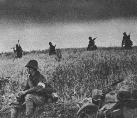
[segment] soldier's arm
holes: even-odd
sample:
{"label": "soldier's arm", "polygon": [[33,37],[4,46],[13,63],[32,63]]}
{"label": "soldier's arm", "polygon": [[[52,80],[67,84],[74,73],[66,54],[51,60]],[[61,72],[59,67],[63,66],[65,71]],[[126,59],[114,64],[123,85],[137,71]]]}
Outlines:
{"label": "soldier's arm", "polygon": [[28,80],[27,80],[24,90],[24,91],[28,89],[29,89]]}
{"label": "soldier's arm", "polygon": [[37,91],[39,91],[37,90],[44,88],[41,86],[35,86],[37,87],[33,87],[24,91],[24,94],[28,94],[33,93]]}
{"label": "soldier's arm", "polygon": [[25,94],[35,93],[36,91],[36,93],[43,92],[48,94],[54,92],[56,92],[51,86],[47,84],[48,85],[43,84],[45,83],[39,82],[37,86],[24,91],[24,95]]}
{"label": "soldier's arm", "polygon": [[46,88],[45,84],[46,84],[47,81],[46,80],[44,76],[42,75],[40,76],[40,80],[37,85],[37,86],[29,89],[24,92],[27,94],[40,91]]}
{"label": "soldier's arm", "polygon": [[93,38],[94,41],[96,38]]}

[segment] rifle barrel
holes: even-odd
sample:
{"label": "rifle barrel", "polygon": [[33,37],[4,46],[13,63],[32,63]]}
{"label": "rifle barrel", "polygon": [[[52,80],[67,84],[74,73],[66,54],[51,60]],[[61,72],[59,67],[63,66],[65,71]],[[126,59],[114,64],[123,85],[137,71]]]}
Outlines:
{"label": "rifle barrel", "polygon": [[103,91],[106,91],[104,93],[106,94],[110,92],[111,89],[110,88],[114,86],[123,81],[122,79],[120,80],[115,82],[110,85],[106,86]]}

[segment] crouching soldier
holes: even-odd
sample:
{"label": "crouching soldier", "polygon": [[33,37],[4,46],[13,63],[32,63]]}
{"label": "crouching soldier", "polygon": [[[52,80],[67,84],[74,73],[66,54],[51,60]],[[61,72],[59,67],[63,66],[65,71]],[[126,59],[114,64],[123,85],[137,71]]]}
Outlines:
{"label": "crouching soldier", "polygon": [[99,108],[98,117],[96,118],[131,118],[131,116],[136,117],[137,115],[136,111],[137,105],[137,90],[136,88],[132,88],[132,86],[130,85],[123,85],[125,86],[121,86],[117,93],[116,92],[114,97],[113,95],[113,99],[111,98],[110,100],[110,96],[106,96],[106,98],[108,102],[106,103],[105,104],[100,110]]}
{"label": "crouching soldier", "polygon": [[29,76],[27,80],[26,86],[24,90],[19,92],[17,99],[18,102],[16,104],[10,105],[12,106],[11,109],[11,118],[17,118],[19,112],[25,104],[25,114],[27,118],[30,118],[34,112],[36,106],[39,106],[44,105],[48,97],[52,98],[52,100],[57,101],[57,96],[52,96],[54,92],[53,88],[46,83],[46,80],[43,75],[42,76],[38,70],[38,62],[35,60],[30,60],[25,67],[27,67],[27,69]]}
{"label": "crouching soldier", "polygon": [[117,106],[117,102],[116,93],[115,92],[112,92],[108,93],[105,97],[104,105],[98,110],[97,114],[97,118],[123,118],[121,109],[118,107]]}

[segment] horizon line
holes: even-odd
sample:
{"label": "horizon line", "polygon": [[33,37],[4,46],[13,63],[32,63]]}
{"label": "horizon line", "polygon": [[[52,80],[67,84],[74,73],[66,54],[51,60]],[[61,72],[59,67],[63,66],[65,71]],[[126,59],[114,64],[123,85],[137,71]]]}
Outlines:
{"label": "horizon line", "polygon": [[[34,50],[36,49],[32,50],[24,50],[22,51],[27,53],[30,52],[37,52],[48,51],[50,49],[46,49],[42,50],[43,49],[36,50],[38,49]],[[68,48],[56,48],[56,50],[59,49],[63,50],[70,49],[86,49],[88,47],[72,47]],[[97,50],[103,48],[103,49],[112,48],[123,48],[119,46],[111,46],[113,47],[110,46],[106,47],[102,46],[98,46],[97,49]],[[4,51],[0,52],[0,54],[13,53],[15,52],[11,51],[7,51],[3,52]],[[137,48],[136,44],[135,46],[132,46],[132,48]],[[94,49],[94,51],[95,51],[95,50]]]}

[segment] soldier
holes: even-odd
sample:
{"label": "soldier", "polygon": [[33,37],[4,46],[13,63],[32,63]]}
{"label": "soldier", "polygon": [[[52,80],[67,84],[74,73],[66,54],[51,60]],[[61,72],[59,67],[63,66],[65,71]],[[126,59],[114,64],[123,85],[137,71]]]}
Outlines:
{"label": "soldier", "polygon": [[26,110],[25,114],[27,118],[30,118],[34,112],[35,108],[35,106],[43,105],[45,102],[47,98],[47,92],[50,93],[52,93],[54,90],[51,88],[50,87],[47,91],[46,84],[46,80],[43,75],[42,76],[38,70],[38,62],[35,60],[30,60],[25,67],[27,67],[27,69],[29,76],[27,80],[27,82],[24,90],[19,92],[18,97],[17,96],[18,103],[14,104],[12,108],[11,109],[11,118],[17,118],[17,116],[19,112],[20,108],[24,107],[21,105],[24,104],[25,104]]}
{"label": "soldier", "polygon": [[49,50],[49,55],[53,55],[56,54],[56,49],[55,51],[56,44],[54,47],[53,45],[50,41],[49,43],[49,47],[50,45]]}
{"label": "soldier", "polygon": [[87,50],[93,50],[97,48],[95,44],[95,40],[96,38],[89,37],[89,42]]}
{"label": "soldier", "polygon": [[125,31],[123,34],[122,47],[124,47],[126,49],[130,49],[132,47],[133,43],[130,38],[130,33],[128,36]]}
{"label": "soldier", "polygon": [[19,43],[19,39],[18,41],[18,45],[17,43],[16,46],[17,58],[21,58],[22,56],[22,52],[23,52],[22,48]]}
{"label": "soldier", "polygon": [[127,39],[128,41],[128,37],[125,31],[123,34],[122,47],[125,47],[125,43]]}
{"label": "soldier", "polygon": [[90,46],[94,46],[95,44],[95,40],[96,38],[91,39],[93,38],[91,37],[89,37],[89,44]]}
{"label": "soldier", "polygon": [[[130,77],[126,79],[121,83],[120,82],[118,86],[116,86],[117,88],[117,90],[115,94],[116,101],[113,102],[115,103],[110,102],[106,104],[100,109],[98,113],[98,117],[96,118],[110,118],[111,115],[111,118],[131,118],[132,115],[133,117],[137,116],[136,112],[137,104],[137,95],[136,80],[136,76],[134,77]],[[106,97],[108,97],[107,95]]]}
{"label": "soldier", "polygon": [[18,42],[15,47],[12,48],[14,52],[15,56],[15,58],[21,58],[23,53],[22,47],[20,46],[19,41],[18,39]]}
{"label": "soldier", "polygon": [[[95,114],[97,113],[97,118],[105,118],[106,112],[113,107],[116,103],[115,104],[116,100],[116,95],[114,95],[110,94],[110,90],[111,91],[115,88],[117,84],[123,81],[124,80],[120,80],[118,81],[117,81],[113,83],[112,84],[107,86],[104,88],[102,89],[104,90],[94,89],[92,91],[92,102],[91,100],[82,106],[79,110],[77,114],[78,116],[78,118],[83,118],[85,116],[89,115],[90,117]],[[104,105],[107,101],[108,103],[105,105]],[[107,104],[110,103],[109,105]],[[116,116],[115,118],[117,118]]]}

